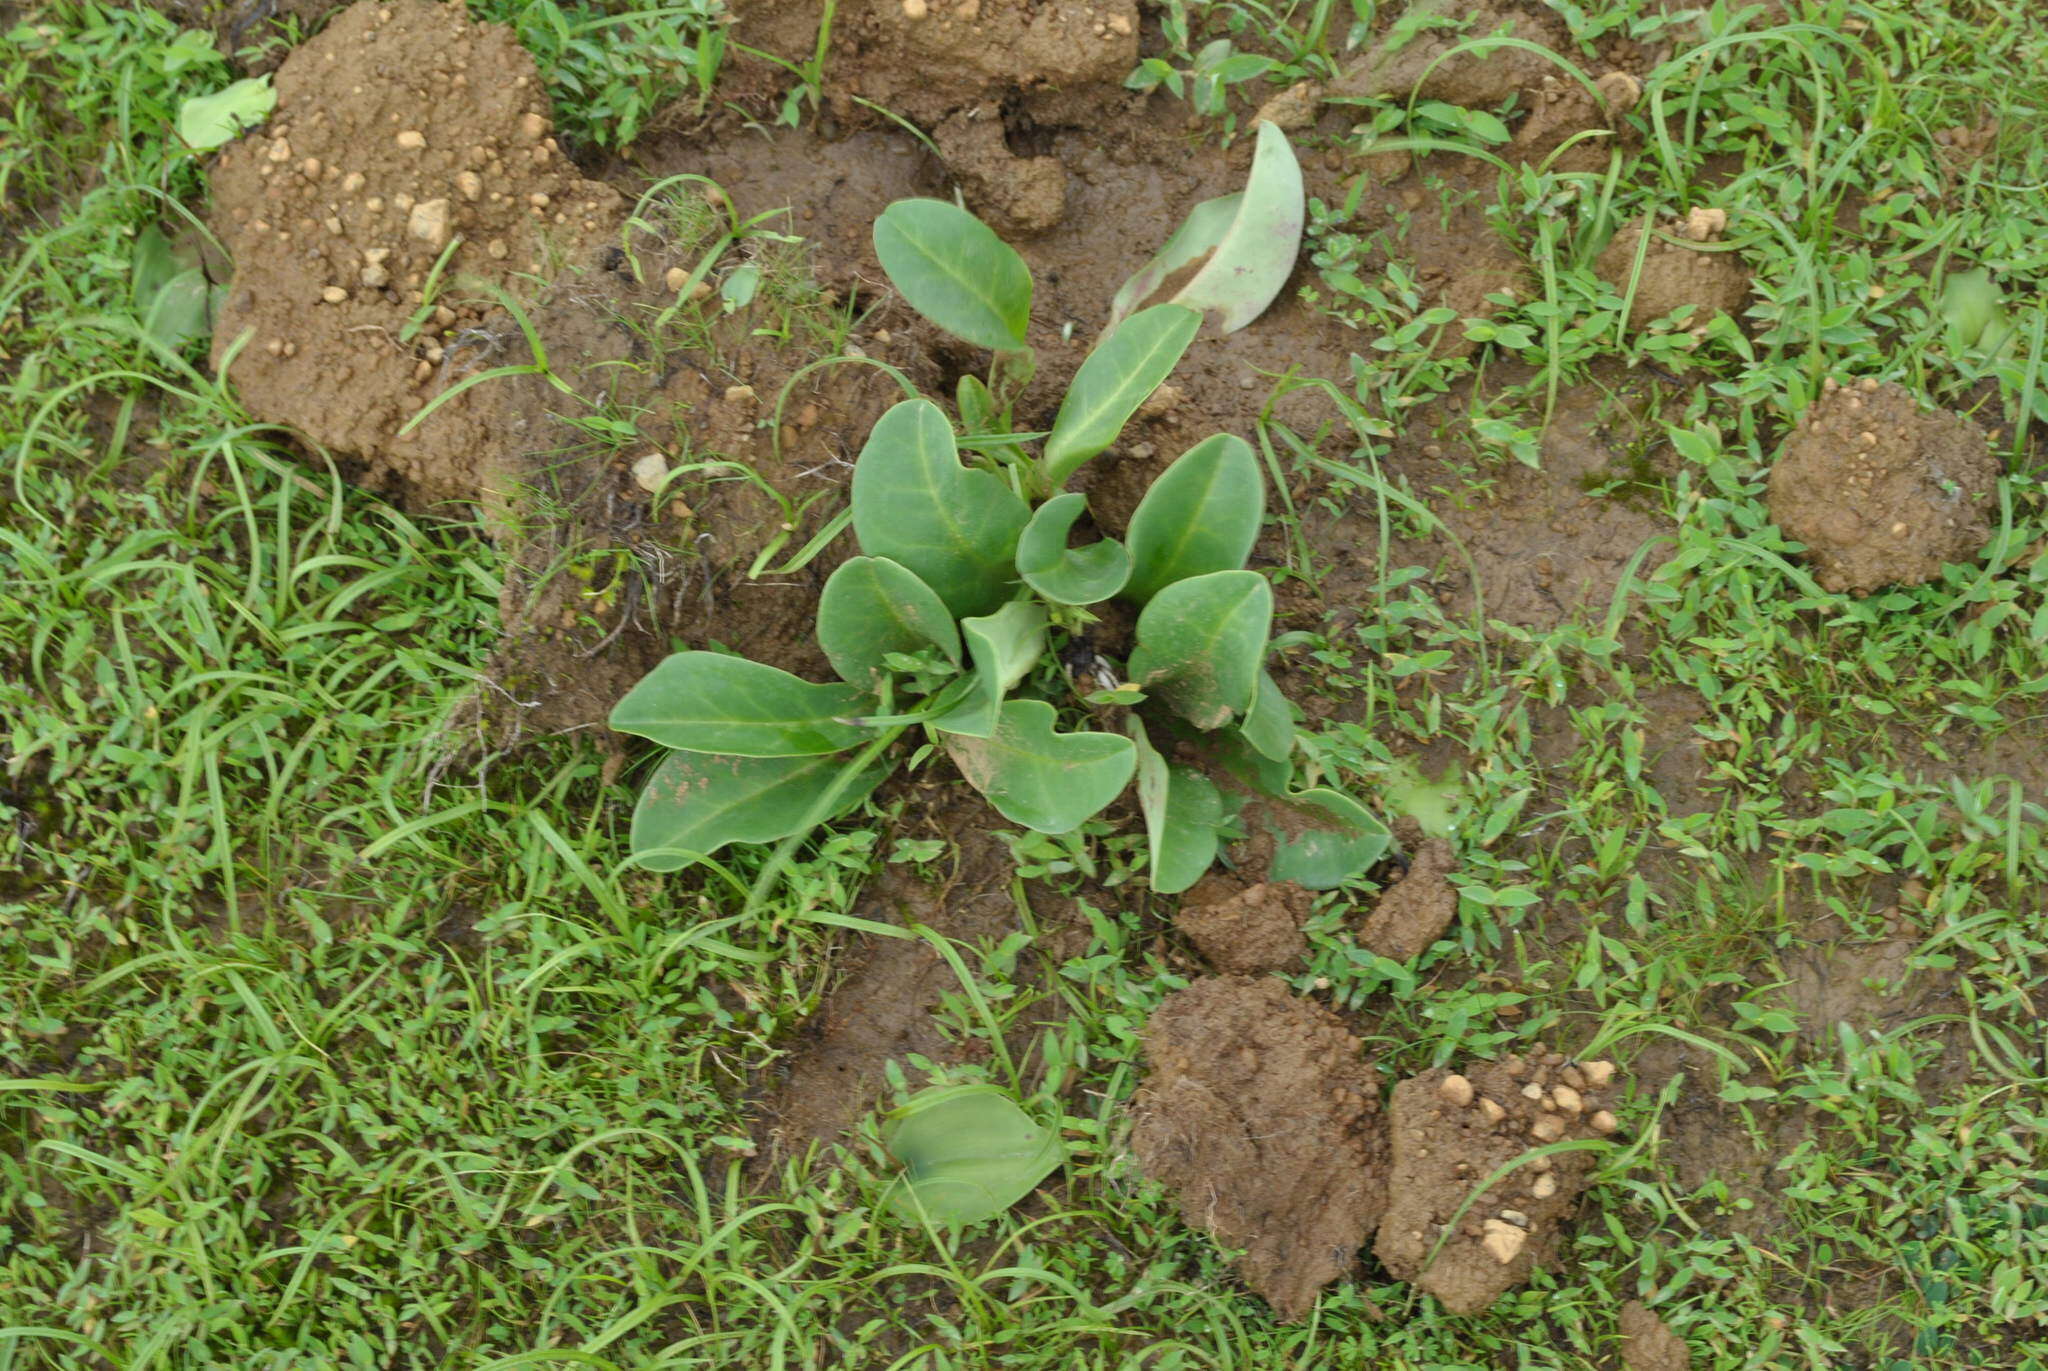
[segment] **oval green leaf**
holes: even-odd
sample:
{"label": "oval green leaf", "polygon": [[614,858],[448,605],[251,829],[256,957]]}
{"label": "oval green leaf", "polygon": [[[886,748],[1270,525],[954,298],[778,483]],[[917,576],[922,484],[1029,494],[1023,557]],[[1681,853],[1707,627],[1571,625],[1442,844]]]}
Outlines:
{"label": "oval green leaf", "polygon": [[1262,806],[1263,821],[1277,843],[1267,877],[1272,881],[1291,881],[1310,890],[1331,889],[1366,871],[1383,857],[1393,841],[1386,825],[1352,797],[1334,789],[1315,788],[1287,796],[1284,820],[1273,812],[1279,805]]}
{"label": "oval green leaf", "polygon": [[1073,525],[1086,508],[1085,497],[1074,491],[1053,498],[1038,508],[1020,538],[1016,556],[1016,568],[1026,584],[1047,600],[1066,605],[1089,605],[1108,599],[1123,589],[1133,565],[1127,548],[1113,539],[1103,539],[1082,548],[1070,548],[1067,541]]}
{"label": "oval green leaf", "polygon": [[1294,746],[1295,728],[1291,707],[1284,694],[1268,672],[1259,672],[1259,685],[1250,711],[1245,718],[1240,730],[1246,741],[1263,756],[1274,761],[1285,762],[1290,755]]}
{"label": "oval green leaf", "polygon": [[1057,1131],[1033,1120],[1015,1101],[994,1085],[978,1084],[923,1090],[892,1115],[883,1132],[884,1147],[906,1168],[888,1197],[891,1211],[904,1221],[962,1225],[993,1217],[1013,1206],[1063,1163],[1064,1153]]}
{"label": "oval green leaf", "polygon": [[1169,763],[1150,743],[1137,719],[1132,719],[1132,735],[1136,750],[1137,791],[1148,833],[1152,887],[1159,894],[1176,894],[1188,889],[1206,873],[1216,856],[1223,813],[1222,794],[1211,780],[1192,768]]}
{"label": "oval green leaf", "polygon": [[1008,598],[1015,575],[1013,558],[1018,539],[1031,514],[1025,502],[993,473],[965,468],[959,461],[953,431],[938,406],[920,398],[897,403],[877,422],[855,465],[851,498],[854,528],[863,553],[896,561],[925,582],[957,618],[990,613]]}
{"label": "oval green leaf", "polygon": [[274,109],[277,97],[268,74],[262,76],[240,79],[213,94],[188,98],[181,105],[177,119],[177,132],[184,143],[196,150],[208,150],[225,144],[246,128],[262,123]]}
{"label": "oval green leaf", "polygon": [[1067,833],[1108,805],[1129,784],[1135,765],[1135,751],[1130,738],[1094,732],[1059,733],[1054,730],[1056,714],[1052,706],[1039,700],[1009,700],[1002,705],[997,730],[988,739],[948,736],[944,745],[966,779],[1005,817],[1042,833]]}
{"label": "oval green leaf", "polygon": [[1152,483],[1133,515],[1128,531],[1133,570],[1123,596],[1142,604],[1174,581],[1218,571],[1242,568],[1257,538],[1264,511],[1264,485],[1255,454],[1247,442],[1231,434],[1217,434],[1188,450]]}
{"label": "oval green leaf", "polygon": [[1043,458],[1043,489],[1058,489],[1081,464],[1109,447],[1135,412],[1174,369],[1201,326],[1201,314],[1171,302],[1142,311],[1121,324],[1089,353],[1072,380],[1046,443]]}
{"label": "oval green leaf", "polygon": [[633,861],[647,869],[665,871],[685,868],[735,842],[759,844],[777,842],[811,825],[840,817],[862,802],[894,768],[879,760],[862,773],[846,778],[850,760],[833,756],[754,758],[674,752],[665,759],[639,797],[630,827]]}
{"label": "oval green leaf", "polygon": [[749,757],[788,757],[830,754],[867,741],[868,731],[838,720],[872,712],[875,701],[867,692],[848,685],[810,683],[771,666],[719,653],[694,651],[670,655],[626,694],[611,711],[610,727],[683,751]]}
{"label": "oval green leaf", "polygon": [[933,727],[946,732],[986,739],[996,731],[1002,699],[1028,673],[1044,652],[1047,615],[1042,606],[1021,600],[1009,603],[993,615],[966,619],[959,624],[975,671],[968,683],[968,696],[955,708],[933,722]]}
{"label": "oval green leaf", "polygon": [[1214,251],[1236,218],[1244,195],[1240,192],[1198,203],[1158,253],[1120,287],[1113,299],[1108,327],[1115,326],[1161,287],[1170,276]]}
{"label": "oval green leaf", "polygon": [[886,558],[858,556],[849,559],[829,576],[819,601],[816,637],[833,669],[848,683],[866,689],[878,689],[889,674],[882,659],[892,653],[912,654],[934,645],[956,666],[961,660],[961,639],[953,617],[935,592],[907,568]]}
{"label": "oval green leaf", "polygon": [[1277,297],[1294,269],[1305,222],[1305,191],[1299,164],[1283,130],[1268,120],[1258,126],[1257,148],[1246,188],[1234,218],[1205,265],[1174,295],[1173,300],[1211,316],[1224,334],[1242,328],[1263,313]]}
{"label": "oval green leaf", "polygon": [[1271,625],[1272,593],[1264,577],[1252,571],[1222,571],[1175,582],[1151,600],[1139,617],[1129,674],[1137,685],[1163,700],[1195,727],[1211,731],[1251,709]]}
{"label": "oval green leaf", "polygon": [[948,202],[929,198],[893,202],[877,219],[872,232],[877,257],[891,281],[914,309],[948,332],[972,344],[999,351],[1024,349],[1033,288],[1029,270],[1020,255],[975,216]]}

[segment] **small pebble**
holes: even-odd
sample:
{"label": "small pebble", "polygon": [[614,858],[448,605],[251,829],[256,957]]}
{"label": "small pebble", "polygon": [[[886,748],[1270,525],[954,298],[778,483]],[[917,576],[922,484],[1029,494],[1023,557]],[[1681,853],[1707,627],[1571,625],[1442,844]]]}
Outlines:
{"label": "small pebble", "polygon": [[1609,1135],[1618,1129],[1618,1121],[1610,1111],[1600,1110],[1592,1115],[1588,1122],[1595,1132]]}
{"label": "small pebble", "polygon": [[1497,1124],[1504,1118],[1506,1112],[1503,1106],[1489,1098],[1481,1097],[1478,1103],[1481,1112],[1489,1124]]}
{"label": "small pebble", "polygon": [[927,0],[902,0],[902,9],[906,18],[913,20],[921,20],[927,17],[928,11]]}
{"label": "small pebble", "polygon": [[1616,1070],[1615,1063],[1607,1060],[1596,1060],[1580,1063],[1580,1069],[1588,1086],[1596,1089],[1601,1089],[1608,1085],[1614,1077]]}
{"label": "small pebble", "polygon": [[399,147],[406,150],[418,150],[424,148],[426,140],[423,134],[416,130],[407,129],[399,132],[395,140]]}
{"label": "small pebble", "polygon": [[650,494],[658,493],[669,473],[670,468],[664,456],[658,452],[650,452],[634,462],[631,468],[632,477],[638,487]]}
{"label": "small pebble", "polygon": [[1445,1077],[1438,1087],[1440,1096],[1455,1107],[1462,1108],[1469,1106],[1474,1098],[1474,1088],[1469,1079],[1462,1075],[1455,1074]]}
{"label": "small pebble", "polygon": [[1560,1111],[1572,1115],[1580,1113],[1583,1107],[1583,1101],[1578,1091],[1566,1085],[1557,1085],[1551,1092],[1551,1100]]}
{"label": "small pebble", "polygon": [[1531,1193],[1533,1197],[1540,1200],[1549,1198],[1557,1192],[1558,1183],[1554,1175],[1548,1173],[1538,1176],[1531,1188]]}
{"label": "small pebble", "polygon": [[1531,1127],[1531,1135],[1545,1143],[1558,1140],[1563,1134],[1565,1127],[1564,1121],[1556,1115],[1547,1115],[1537,1120]]}
{"label": "small pebble", "polygon": [[1482,1244],[1487,1252],[1503,1265],[1511,1263],[1522,1250],[1527,1240],[1527,1233],[1522,1229],[1498,1219],[1490,1219],[1485,1222]]}
{"label": "small pebble", "polygon": [[328,286],[321,291],[321,298],[328,304],[338,304],[346,301],[348,297],[347,292],[344,288],[337,286]]}
{"label": "small pebble", "polygon": [[457,188],[464,198],[470,201],[477,201],[482,193],[482,179],[473,171],[464,171],[457,174],[455,181]]}
{"label": "small pebble", "polygon": [[667,287],[671,292],[680,292],[688,282],[689,273],[680,266],[668,268],[663,279]]}

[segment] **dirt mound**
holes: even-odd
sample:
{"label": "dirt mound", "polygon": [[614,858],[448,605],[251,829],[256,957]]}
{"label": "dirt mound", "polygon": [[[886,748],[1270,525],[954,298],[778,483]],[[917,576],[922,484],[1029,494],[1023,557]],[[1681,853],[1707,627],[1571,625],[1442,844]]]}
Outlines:
{"label": "dirt mound", "polygon": [[1622,1338],[1622,1361],[1628,1371],[1689,1371],[1691,1364],[1690,1352],[1685,1343],[1673,1333],[1659,1317],[1640,1301],[1631,1300],[1624,1305],[1619,1319]]}
{"label": "dirt mound", "polygon": [[1247,1249],[1238,1266],[1248,1285],[1286,1319],[1305,1314],[1321,1287],[1347,1272],[1387,1206],[1385,1137],[1380,1123],[1378,1070],[1337,1017],[1271,979],[1203,978],[1168,998],[1152,1015],[1144,1037],[1151,1070],[1135,1101],[1134,1151],[1145,1174],[1170,1188],[1185,1219],[1227,1246]]}
{"label": "dirt mound", "polygon": [[1850,387],[1831,387],[1807,409],[1770,473],[1768,497],[1771,516],[1788,536],[1806,545],[1819,582],[1830,591],[1865,594],[1890,584],[1913,585],[1936,578],[1945,563],[1974,559],[1988,539],[2000,468],[1989,452],[1987,435],[1975,423],[1947,411],[1921,413],[1911,395],[1900,387],[1867,379]]}
{"label": "dirt mound", "polygon": [[1446,878],[1456,863],[1448,842],[1432,839],[1420,846],[1406,875],[1381,897],[1363,924],[1359,938],[1372,953],[1400,962],[1413,962],[1440,937],[1458,911],[1458,892]]}
{"label": "dirt mound", "polygon": [[1263,882],[1247,885],[1236,878],[1220,872],[1205,877],[1186,892],[1173,921],[1215,969],[1230,975],[1282,970],[1295,964],[1308,950],[1302,927],[1311,913],[1311,892],[1290,882]]}
{"label": "dirt mound", "polygon": [[[1382,39],[1334,83],[1331,94],[1340,97],[1388,98],[1438,100],[1479,109],[1492,109],[1510,96],[1562,71],[1556,62],[1526,49],[1506,46],[1447,54],[1465,44],[1504,33],[1563,54],[1572,50],[1572,38],[1564,23],[1553,13],[1533,3],[1524,6],[1509,0],[1488,0],[1476,5],[1452,5],[1446,0],[1417,0],[1397,13]],[[1414,32],[1404,20],[1424,16],[1449,22]]]}
{"label": "dirt mound", "polygon": [[[827,66],[829,98],[851,115],[856,96],[929,128],[954,111],[1009,96],[1091,83],[1120,84],[1138,61],[1138,18],[1135,0],[844,0],[833,13]],[[820,0],[745,0],[735,6],[737,43],[800,61],[813,54],[825,7]]]}
{"label": "dirt mound", "polygon": [[[488,288],[513,290],[522,275],[542,276],[614,230],[621,208],[616,192],[580,177],[550,138],[549,107],[533,62],[505,27],[469,23],[461,6],[417,0],[359,1],[285,61],[277,73],[278,104],[269,128],[226,149],[213,168],[214,227],[235,260],[235,274],[215,332],[214,355],[249,408],[263,420],[292,427],[328,451],[365,458],[372,484],[404,484],[419,501],[470,500],[493,482],[486,464],[497,420],[474,391],[448,403],[405,438],[398,431],[450,382],[502,361],[503,332],[483,327],[498,307]],[[228,361],[244,332],[251,340]]]}
{"label": "dirt mound", "polygon": [[[1705,324],[1717,313],[1738,314],[1749,291],[1750,275],[1730,253],[1685,245],[1654,234],[1644,258],[1628,313],[1631,326],[1640,329],[1686,305],[1695,306],[1686,323],[1694,329]],[[1626,296],[1635,267],[1635,255],[1644,230],[1639,225],[1619,232],[1594,262],[1596,276]],[[1694,242],[1705,243],[1705,237],[1689,235]]]}
{"label": "dirt mound", "polygon": [[1391,1152],[1390,1202],[1374,1250],[1390,1273],[1434,1295],[1454,1314],[1477,1313],[1555,1256],[1563,1223],[1570,1217],[1593,1164],[1588,1150],[1564,1151],[1516,1162],[1530,1152],[1560,1141],[1601,1138],[1615,1129],[1615,1117],[1605,1109],[1614,1073],[1611,1063],[1576,1064],[1542,1051],[1484,1064],[1461,1076],[1439,1068],[1405,1080],[1395,1088],[1389,1109]]}

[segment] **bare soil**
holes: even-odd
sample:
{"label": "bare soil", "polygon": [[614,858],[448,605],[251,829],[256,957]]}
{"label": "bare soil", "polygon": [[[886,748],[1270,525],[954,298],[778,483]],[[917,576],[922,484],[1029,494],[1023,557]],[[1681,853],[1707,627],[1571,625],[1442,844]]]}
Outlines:
{"label": "bare soil", "polygon": [[1456,862],[1449,844],[1437,838],[1420,845],[1406,874],[1380,897],[1360,928],[1359,939],[1372,953],[1400,962],[1411,962],[1423,954],[1445,931],[1458,910],[1458,890],[1446,879]]}
{"label": "bare soil", "polygon": [[1716,314],[1739,315],[1750,289],[1750,276],[1730,250],[1704,242],[1680,242],[1668,235],[1653,233],[1638,275],[1635,258],[1645,230],[1639,224],[1619,231],[1595,261],[1595,274],[1624,295],[1634,279],[1635,292],[1630,302],[1629,325],[1641,329],[1685,306],[1693,307],[1685,322],[1688,328],[1702,327]]}
{"label": "bare soil", "polygon": [[1538,1268],[1554,1262],[1563,1226],[1571,1217],[1593,1164],[1590,1150],[1548,1150],[1553,1144],[1605,1139],[1615,1121],[1605,1108],[1612,1096],[1611,1065],[1571,1063],[1560,1053],[1474,1065],[1462,1076],[1439,1068],[1405,1080],[1395,1088],[1389,1108],[1391,1147],[1391,1200],[1373,1249],[1391,1274],[1437,1297],[1451,1313],[1477,1313]]}
{"label": "bare soil", "polygon": [[1174,922],[1214,969],[1230,975],[1284,970],[1298,963],[1308,949],[1303,927],[1311,911],[1311,893],[1289,882],[1245,883],[1235,876],[1220,872],[1207,876],[1183,894]]}
{"label": "bare soil", "polygon": [[1949,412],[1923,413],[1909,392],[1896,385],[1865,381],[1829,390],[1809,407],[1783,448],[1769,476],[1770,513],[1787,535],[1805,544],[1818,581],[1827,590],[1866,594],[1888,585],[1912,585],[1936,579],[1945,563],[1974,561],[1989,538],[2000,470],[1981,427]]}
{"label": "bare soil", "polygon": [[1686,1344],[1649,1308],[1641,1302],[1631,1300],[1623,1306],[1620,1318],[1623,1364],[1627,1371],[1690,1371],[1691,1356]]}
{"label": "bare soil", "polygon": [[1380,1113],[1381,1077],[1357,1039],[1327,1010],[1268,978],[1211,977],[1199,980],[1165,1000],[1147,1024],[1145,1043],[1149,1071],[1134,1103],[1133,1147],[1144,1174],[1168,1186],[1188,1223],[1211,1232],[1222,1246],[1246,1250],[1237,1265],[1248,1286],[1287,1320],[1306,1314],[1321,1287],[1349,1271],[1387,1206],[1387,1150]]}

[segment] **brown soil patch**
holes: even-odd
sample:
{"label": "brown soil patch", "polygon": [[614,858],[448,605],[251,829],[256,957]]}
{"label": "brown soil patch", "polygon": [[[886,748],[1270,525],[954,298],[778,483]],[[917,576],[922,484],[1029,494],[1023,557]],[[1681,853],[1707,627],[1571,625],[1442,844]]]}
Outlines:
{"label": "brown soil patch", "polygon": [[[833,957],[834,985],[798,1032],[788,1054],[759,1085],[763,1092],[753,1129],[764,1169],[803,1154],[811,1145],[834,1145],[882,1100],[887,1062],[905,1064],[913,1054],[941,1064],[983,1059],[988,1049],[982,1040],[949,1035],[937,1014],[944,998],[963,989],[951,966],[923,938],[861,937]],[[967,947],[994,943],[1018,929],[1018,915],[1011,892],[1015,864],[994,831],[1007,825],[978,797],[956,785],[941,792],[943,804],[915,803],[899,836],[932,836],[958,843],[955,857],[929,882],[910,866],[886,865],[862,892],[851,913],[857,917],[901,927],[920,925]],[[1086,938],[1072,920],[1070,903],[1034,885],[1026,888],[1039,922],[1038,960],[1019,961],[1018,981],[1044,992],[1060,959],[1080,953]],[[1027,1006],[1005,1033],[1009,1050],[1022,1063],[1036,1033],[1065,1014],[1056,994]]]}
{"label": "brown soil patch", "polygon": [[[1464,409],[1470,391],[1421,408],[1398,443],[1388,466],[1424,495],[1452,537],[1396,544],[1389,564],[1432,566],[1431,588],[1449,612],[1462,616],[1473,612],[1475,579],[1486,618],[1545,632],[1573,619],[1598,623],[1608,610],[1630,562],[1645,545],[1671,534],[1671,524],[1609,488],[1629,481],[1637,464],[1629,453],[1629,427],[1647,422],[1629,407],[1653,414],[1662,397],[1643,394],[1639,376],[1614,392],[1593,385],[1564,392],[1541,442],[1539,470],[1489,455],[1484,493],[1462,479],[1451,461],[1471,456]],[[1340,558],[1323,587],[1331,604],[1357,603],[1379,576],[1377,523],[1370,507],[1312,535]],[[1636,574],[1646,576],[1671,555],[1667,544],[1650,547]]]}
{"label": "brown soil patch", "polygon": [[1492,109],[1512,95],[1561,72],[1556,62],[1522,48],[1502,47],[1445,55],[1467,43],[1502,33],[1563,53],[1572,51],[1571,33],[1554,13],[1535,4],[1521,5],[1509,0],[1488,0],[1476,5],[1453,5],[1444,0],[1419,0],[1403,8],[1388,10],[1397,28],[1401,19],[1423,11],[1456,23],[1425,29],[1398,46],[1384,37],[1334,83],[1332,91],[1336,96],[1436,100],[1477,109]]}
{"label": "brown soil patch", "polygon": [[1770,512],[1786,535],[1806,544],[1818,581],[1828,590],[1864,594],[1890,584],[1914,585],[1936,578],[1945,563],[1973,560],[1989,538],[2000,470],[1981,427],[1946,410],[1922,414],[1910,393],[1897,386],[1869,381],[1830,390],[1809,407],[1781,452],[1768,480]]}
{"label": "brown soil patch", "polygon": [[1204,978],[1168,998],[1152,1015],[1144,1037],[1150,1071],[1136,1098],[1133,1146],[1144,1174],[1170,1188],[1186,1221],[1213,1234],[1226,1247],[1246,1249],[1238,1266],[1248,1285],[1287,1320],[1306,1314],[1321,1287],[1347,1272],[1387,1205],[1385,1139],[1380,1124],[1378,1070],[1337,1016],[1270,979]]}
{"label": "brown soil patch", "polygon": [[[1138,62],[1138,18],[1135,0],[843,0],[836,7],[826,65],[828,98],[839,117],[860,117],[855,96],[929,127],[957,109],[1020,93],[1057,92],[1092,83],[1119,84]],[[735,42],[801,62],[813,55],[824,9],[819,0],[743,0],[735,6]],[[786,87],[789,76],[778,67],[765,74]]]}
{"label": "brown soil patch", "polygon": [[1303,927],[1311,912],[1312,894],[1291,882],[1264,882],[1248,885],[1221,871],[1205,877],[1185,893],[1173,921],[1214,969],[1230,975],[1284,970],[1298,963],[1308,949]]}
{"label": "brown soil patch", "polygon": [[[214,227],[234,259],[235,274],[215,330],[214,356],[251,410],[332,452],[364,458],[372,485],[403,487],[421,504],[471,499],[502,476],[489,463],[511,436],[489,399],[472,392],[444,406],[404,438],[398,432],[447,383],[502,360],[500,332],[483,326],[497,308],[487,289],[517,290],[520,278],[551,274],[557,260],[578,260],[614,229],[622,206],[614,190],[584,179],[558,151],[536,67],[507,28],[469,23],[461,7],[419,0],[359,1],[285,61],[277,72],[278,107],[266,132],[230,145],[213,165]],[[426,296],[438,262],[442,293]]]}
{"label": "brown soil patch", "polygon": [[1456,861],[1448,842],[1430,839],[1417,850],[1407,874],[1381,897],[1364,921],[1359,940],[1376,955],[1402,962],[1413,962],[1441,936],[1458,910],[1458,891],[1446,878]]}
{"label": "brown soil patch", "polygon": [[[1554,1259],[1562,1233],[1593,1164],[1589,1150],[1565,1151],[1515,1163],[1529,1152],[1555,1142],[1600,1138],[1613,1129],[1612,1115],[1603,1113],[1613,1091],[1603,1077],[1612,1066],[1572,1064],[1557,1052],[1479,1065],[1463,1077],[1439,1068],[1403,1081],[1394,1091],[1389,1111],[1392,1159],[1389,1206],[1374,1248],[1390,1273],[1436,1296],[1452,1314],[1476,1313]],[[1490,1176],[1513,1165],[1500,1180],[1487,1184]]]}
{"label": "brown soil patch", "polygon": [[[1685,323],[1692,329],[1705,325],[1716,313],[1739,314],[1750,288],[1750,274],[1729,251],[1676,242],[1654,234],[1645,254],[1629,310],[1630,326],[1641,329],[1682,307],[1695,306]],[[1596,276],[1625,295],[1635,268],[1635,255],[1644,230],[1639,225],[1619,231],[1595,261]]]}
{"label": "brown soil patch", "polygon": [[1692,1357],[1687,1346],[1659,1317],[1640,1301],[1630,1300],[1623,1306],[1620,1317],[1623,1365],[1630,1371],[1689,1371]]}

